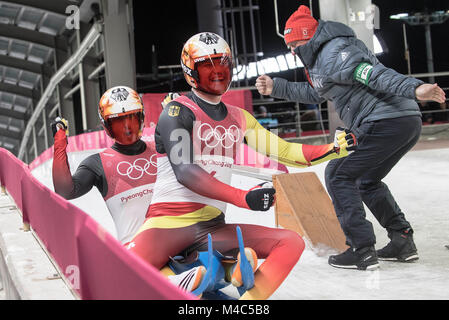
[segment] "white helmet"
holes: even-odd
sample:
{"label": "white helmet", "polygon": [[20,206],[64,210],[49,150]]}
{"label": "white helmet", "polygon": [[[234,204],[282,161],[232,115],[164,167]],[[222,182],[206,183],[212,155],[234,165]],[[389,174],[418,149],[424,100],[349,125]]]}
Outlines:
{"label": "white helmet", "polygon": [[207,93],[217,95],[222,95],[228,90],[232,80],[232,74],[233,68],[231,51],[229,46],[225,40],[215,33],[207,32],[202,32],[191,37],[185,44],[182,50],[181,59],[181,63],[186,81],[194,88],[198,89]]}

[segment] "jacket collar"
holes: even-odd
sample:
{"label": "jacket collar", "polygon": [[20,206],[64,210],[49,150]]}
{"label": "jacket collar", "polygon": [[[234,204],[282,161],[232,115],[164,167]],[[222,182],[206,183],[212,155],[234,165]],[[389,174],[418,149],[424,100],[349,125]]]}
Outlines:
{"label": "jacket collar", "polygon": [[312,38],[304,45],[300,46],[295,49],[295,52],[301,60],[306,68],[310,68],[314,65],[317,55],[323,45],[329,41],[335,38],[342,37],[355,37],[354,31],[349,27],[343,24],[338,22],[330,21],[318,20],[319,24]]}

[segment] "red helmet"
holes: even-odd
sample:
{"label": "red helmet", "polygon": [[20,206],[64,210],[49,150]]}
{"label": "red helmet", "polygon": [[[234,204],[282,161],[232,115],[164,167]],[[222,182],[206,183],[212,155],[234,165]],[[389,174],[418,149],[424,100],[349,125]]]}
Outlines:
{"label": "red helmet", "polygon": [[204,32],[192,36],[184,45],[181,56],[181,63],[186,81],[193,87],[207,93],[215,95],[222,95],[228,90],[232,80],[232,73],[233,69],[231,52],[229,46],[225,40],[218,35],[210,32]]}
{"label": "red helmet", "polygon": [[141,138],[144,125],[144,106],[137,92],[129,87],[123,86],[116,86],[106,91],[100,99],[99,106],[99,114],[100,120],[107,134],[117,142],[124,145],[128,145],[136,142]]}

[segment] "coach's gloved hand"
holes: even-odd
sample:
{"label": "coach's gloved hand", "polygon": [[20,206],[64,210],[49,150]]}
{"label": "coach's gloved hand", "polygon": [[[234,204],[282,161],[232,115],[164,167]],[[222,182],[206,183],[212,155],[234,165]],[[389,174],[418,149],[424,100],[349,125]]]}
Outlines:
{"label": "coach's gloved hand", "polygon": [[357,140],[354,134],[348,129],[340,127],[337,127],[335,132],[334,141],[334,147],[338,155],[341,152],[348,154],[352,153],[356,148],[357,146]]}
{"label": "coach's gloved hand", "polygon": [[54,138],[59,129],[63,129],[65,131],[65,135],[68,136],[68,122],[67,120],[63,118],[57,117],[50,125],[52,130],[53,136]]}
{"label": "coach's gloved hand", "polygon": [[174,100],[180,96],[181,95],[175,92],[171,92],[167,94],[164,99],[161,103],[163,110],[167,105],[168,103]]}
{"label": "coach's gloved hand", "polygon": [[301,149],[304,160],[297,162],[308,166],[316,165],[333,159],[342,158],[347,156],[356,149],[357,144],[357,140],[355,134],[351,131],[344,128],[338,127],[335,133],[334,142],[324,145],[312,145],[302,144]]}
{"label": "coach's gloved hand", "polygon": [[275,190],[270,183],[264,182],[250,189],[246,194],[245,199],[249,209],[256,211],[265,211],[269,210],[272,205],[274,204],[275,200]]}

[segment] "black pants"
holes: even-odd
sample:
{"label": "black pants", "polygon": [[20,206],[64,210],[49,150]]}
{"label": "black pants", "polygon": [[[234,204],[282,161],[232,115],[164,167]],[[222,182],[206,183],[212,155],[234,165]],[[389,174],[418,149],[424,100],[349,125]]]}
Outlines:
{"label": "black pants", "polygon": [[345,158],[333,160],[327,165],[325,172],[326,187],[331,198],[341,226],[346,236],[347,245],[357,248],[374,245],[376,241],[372,224],[367,220],[363,204],[364,202],[381,225],[389,231],[398,230],[411,227],[387,186],[382,180],[398,162],[418,141],[421,131],[422,122],[420,116],[409,116],[400,118],[382,120],[363,124],[358,128],[359,132],[358,149]]}

